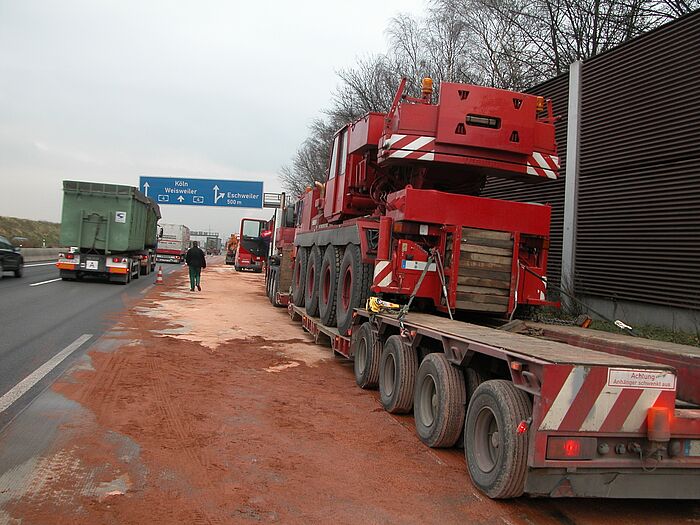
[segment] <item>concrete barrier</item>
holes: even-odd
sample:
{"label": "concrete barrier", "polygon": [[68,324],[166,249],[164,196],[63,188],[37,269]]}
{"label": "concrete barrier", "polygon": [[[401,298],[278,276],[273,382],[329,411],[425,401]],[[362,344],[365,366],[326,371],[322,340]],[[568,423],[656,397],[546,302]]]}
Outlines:
{"label": "concrete barrier", "polygon": [[63,249],[60,248],[22,248],[21,252],[24,258],[25,265],[27,263],[43,261],[49,261],[56,260],[60,251]]}

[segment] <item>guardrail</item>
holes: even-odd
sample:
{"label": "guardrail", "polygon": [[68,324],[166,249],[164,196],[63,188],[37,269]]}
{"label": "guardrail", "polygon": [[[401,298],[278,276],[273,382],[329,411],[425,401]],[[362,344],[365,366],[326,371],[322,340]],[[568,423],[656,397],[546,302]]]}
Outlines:
{"label": "guardrail", "polygon": [[60,248],[22,248],[21,250],[25,263],[31,262],[46,261],[56,260],[60,251],[63,249]]}

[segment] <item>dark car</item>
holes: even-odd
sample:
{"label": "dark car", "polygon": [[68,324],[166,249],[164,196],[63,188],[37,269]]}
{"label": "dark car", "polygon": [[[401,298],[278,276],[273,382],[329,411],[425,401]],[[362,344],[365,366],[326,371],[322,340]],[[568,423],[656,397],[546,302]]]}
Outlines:
{"label": "dark car", "polygon": [[14,272],[15,277],[21,277],[23,272],[24,260],[19,248],[15,247],[11,242],[0,235],[0,278],[3,272]]}

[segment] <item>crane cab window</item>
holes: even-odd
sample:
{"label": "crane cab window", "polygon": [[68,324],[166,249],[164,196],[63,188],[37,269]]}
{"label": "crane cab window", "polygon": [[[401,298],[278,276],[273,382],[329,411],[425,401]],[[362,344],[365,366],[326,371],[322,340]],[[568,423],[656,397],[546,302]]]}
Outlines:
{"label": "crane cab window", "polygon": [[335,137],[332,153],[331,162],[329,173],[329,180],[334,178],[336,174],[341,176],[345,174],[347,149],[346,145],[347,143],[347,129],[345,129]]}

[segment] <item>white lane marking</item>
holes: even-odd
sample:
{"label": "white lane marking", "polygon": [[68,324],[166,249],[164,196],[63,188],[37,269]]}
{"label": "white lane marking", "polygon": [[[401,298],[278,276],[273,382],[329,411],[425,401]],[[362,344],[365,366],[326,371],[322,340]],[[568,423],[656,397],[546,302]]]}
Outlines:
{"label": "white lane marking", "polygon": [[35,385],[64,360],[93,336],[92,334],[83,334],[74,341],[16,385],[0,398],[0,414],[8,408],[24,394]]}
{"label": "white lane marking", "polygon": [[24,266],[25,268],[34,267],[51,265],[55,265],[57,263],[54,261],[52,262],[41,263],[29,264],[25,264]]}
{"label": "white lane marking", "polygon": [[35,283],[29,285],[30,287],[37,286],[54,282],[61,280],[61,278],[55,278],[57,279],[53,279],[41,282]]}

